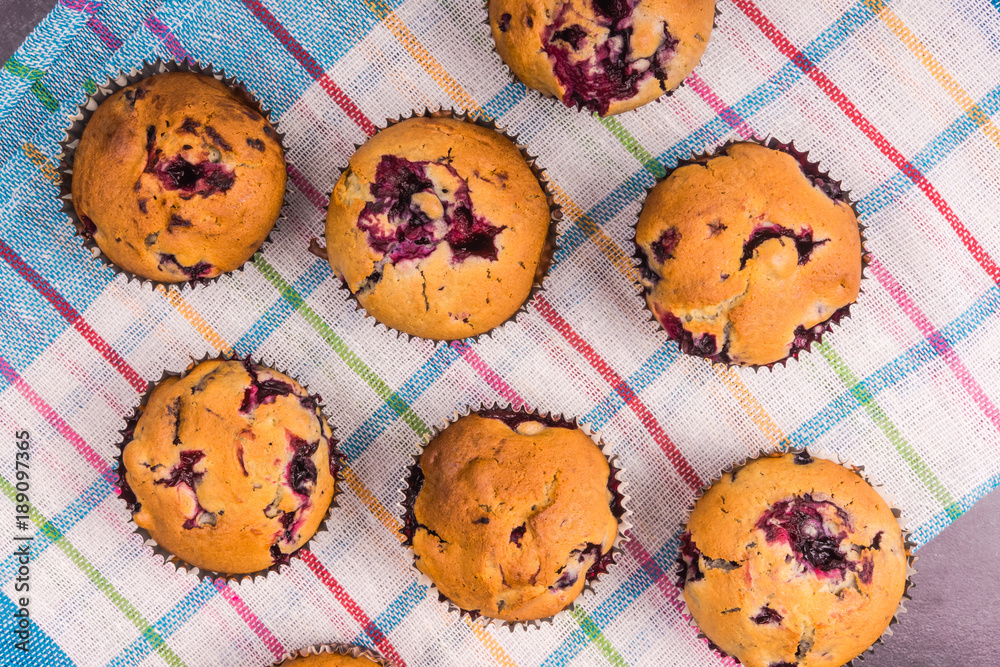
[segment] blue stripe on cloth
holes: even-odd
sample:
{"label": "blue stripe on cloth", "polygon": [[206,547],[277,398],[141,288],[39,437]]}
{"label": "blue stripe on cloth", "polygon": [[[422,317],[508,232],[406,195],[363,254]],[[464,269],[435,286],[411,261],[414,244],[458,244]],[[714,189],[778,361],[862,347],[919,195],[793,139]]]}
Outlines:
{"label": "blue stripe on cloth", "polygon": [[[949,514],[949,510],[944,510],[936,515],[930,520],[922,524],[913,532],[912,537],[918,547],[926,544],[937,534],[957,518],[955,514]],[[1000,473],[990,478],[962,497],[957,504],[961,514],[965,513],[979,500],[988,493],[1000,487]]]}
{"label": "blue stripe on cloth", "polygon": [[[113,486],[103,477],[99,477],[60,512],[49,520],[50,525],[58,531],[59,535],[65,535],[81,520],[108,497],[113,494]],[[53,542],[43,531],[37,531],[32,546],[32,560],[38,558]],[[0,566],[0,583],[5,583],[9,581],[15,576],[17,568],[16,560],[11,554]]]}
{"label": "blue stripe on cloth", "polygon": [[[30,651],[22,654],[14,645],[21,640],[15,633],[14,613],[19,609],[13,600],[7,596],[6,592],[0,592],[0,617],[4,621],[0,625],[0,644],[3,648],[4,664],[18,665],[22,667],[69,667],[75,664],[50,636],[33,620],[29,620],[30,641],[29,646]],[[15,662],[7,663],[6,658],[12,656]],[[19,592],[11,591],[14,596],[20,596]],[[31,610],[31,605],[29,601],[29,615]]]}
{"label": "blue stripe on cloth", "polygon": [[490,117],[495,119],[501,117],[527,96],[527,89],[521,82],[514,82],[508,84],[484,105],[483,109]]}
{"label": "blue stripe on cloth", "polygon": [[[403,591],[379,616],[372,620],[371,625],[385,636],[389,635],[402,621],[426,596],[429,587],[414,582]],[[356,644],[362,644],[372,648],[377,648],[367,632],[363,631],[352,640]]]}
{"label": "blue stripe on cloth", "polygon": [[108,667],[121,667],[137,665],[157,649],[167,639],[215,597],[218,591],[213,585],[205,581],[201,581],[166,614],[108,663]]}
{"label": "blue stripe on cloth", "polygon": [[399,418],[400,413],[397,408],[408,407],[429,387],[442,376],[447,369],[460,355],[449,345],[440,345],[434,353],[395,393],[402,403],[394,406],[385,402],[351,434],[342,444],[340,449],[349,462],[353,461],[364,452],[368,446]]}
{"label": "blue stripe on cloth", "polygon": [[[600,605],[589,612],[591,620],[599,629],[603,629],[612,621],[630,604],[655,583],[647,568],[640,567],[608,598]],[[540,667],[556,667],[568,664],[575,657],[590,643],[590,637],[581,629],[576,629],[550,654]],[[674,563],[679,543],[679,532],[669,539],[651,558],[659,567],[664,576],[669,577],[674,569]]]}
{"label": "blue stripe on cloth", "polygon": [[[263,344],[266,339],[296,311],[296,306],[279,293],[276,300],[271,306],[232,347],[238,354],[244,355],[252,353]],[[291,286],[304,300],[319,285],[333,274],[328,263],[320,259],[310,265],[306,270]]]}
{"label": "blue stripe on cloth", "polygon": [[[809,446],[821,435],[828,431],[862,405],[858,398],[867,394],[873,397],[915,372],[922,366],[937,358],[938,353],[925,338],[901,355],[865,378],[853,389],[846,391],[787,436],[786,441],[796,447]],[[974,302],[964,313],[940,330],[941,337],[953,348],[1000,310],[1000,287],[993,286]]]}
{"label": "blue stripe on cloth", "polygon": [[[865,2],[859,2],[802,50],[810,62],[818,63],[875,17]],[[803,76],[802,69],[789,62],[762,84],[731,107],[743,119],[749,118],[777,99]],[[624,208],[641,198],[645,189],[653,185],[655,179],[646,169],[641,169],[587,212],[588,217],[600,225],[612,219]],[[675,163],[677,159],[691,154],[717,142],[731,132],[731,126],[720,117],[716,117],[664,152],[656,159],[665,165]],[[569,257],[589,237],[576,221],[561,234],[559,247],[554,260],[557,264]]]}
{"label": "blue stripe on cloth", "polygon": [[[980,129],[980,125],[976,124],[968,114],[962,114],[909,161],[925,176],[937,166],[963,143]],[[857,208],[860,215],[867,218],[898,201],[902,195],[914,187],[914,182],[900,171],[885,181],[857,202]],[[987,93],[977,104],[987,117],[1000,112],[1000,85]]]}
{"label": "blue stripe on cloth", "polygon": [[[679,356],[678,346],[675,342],[667,340],[643,363],[637,371],[627,378],[626,384],[637,395],[656,380]],[[623,407],[626,405],[621,392],[613,390],[582,418],[580,422],[586,422],[593,430],[598,430]],[[687,389],[683,384],[679,384],[674,390],[679,392]]]}

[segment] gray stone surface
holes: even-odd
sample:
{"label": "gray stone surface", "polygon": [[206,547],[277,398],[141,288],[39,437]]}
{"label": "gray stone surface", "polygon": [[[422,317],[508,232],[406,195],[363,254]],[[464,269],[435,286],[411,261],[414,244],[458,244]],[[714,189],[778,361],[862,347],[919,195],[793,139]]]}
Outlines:
{"label": "gray stone surface", "polygon": [[[885,643],[877,647],[875,654],[864,662],[865,667],[996,667],[1000,666],[1000,545],[1000,492],[994,492],[919,552],[914,600],[907,604],[908,610]],[[31,30],[55,4],[52,0],[0,0],[0,60],[6,61]]]}

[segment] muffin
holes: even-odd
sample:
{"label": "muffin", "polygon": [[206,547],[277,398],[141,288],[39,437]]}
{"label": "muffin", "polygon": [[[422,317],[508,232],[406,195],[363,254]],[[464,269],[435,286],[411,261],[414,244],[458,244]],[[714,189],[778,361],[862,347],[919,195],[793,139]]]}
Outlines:
{"label": "muffin", "polygon": [[187,564],[212,572],[226,574],[254,573],[284,563],[315,534],[326,515],[336,491],[339,460],[330,428],[317,405],[319,398],[308,393],[297,381],[277,371],[246,361],[220,359],[200,362],[182,376],[166,377],[155,385],[127,428],[119,473],[122,496],[130,506],[135,524],[146,531],[160,547]]}
{"label": "muffin", "polygon": [[687,605],[700,630],[720,649],[749,667],[793,665],[800,667],[837,667],[856,657],[876,642],[888,627],[905,593],[908,555],[904,537],[891,507],[856,471],[802,452],[764,456],[722,475],[695,504],[680,543],[680,577]]}
{"label": "muffin", "polygon": [[651,190],[641,212],[636,230],[637,253],[642,264],[643,286],[649,310],[683,352],[734,365],[766,366],[797,355],[843,317],[859,294],[863,260],[863,244],[858,220],[846,194],[813,164],[789,146],[772,140],[767,147],[754,143],[734,143],[711,155],[677,168]]}
{"label": "muffin", "polygon": [[340,644],[313,646],[296,652],[289,657],[273,664],[276,667],[376,667],[380,666],[391,667],[390,663],[369,649],[359,646]]}
{"label": "muffin", "polygon": [[414,552],[415,566],[431,580],[442,595],[465,613],[514,623],[549,618],[575,601],[587,582],[600,575],[613,560],[613,551],[623,510],[616,480],[606,457],[588,435],[572,423],[563,420],[500,409],[477,411],[458,419],[430,441],[411,470],[406,495],[403,533]]}
{"label": "muffin", "polygon": [[389,126],[359,148],[338,180],[331,197],[326,224],[326,250],[331,267],[370,315],[389,327],[413,336],[437,340],[461,339],[485,333],[510,319],[528,298],[544,264],[542,258],[553,215],[544,189],[516,145],[496,130],[450,117],[414,117]]}
{"label": "muffin", "polygon": [[528,87],[560,100],[568,106],[595,112],[602,116],[621,113],[644,105],[677,88],[700,61],[712,32],[715,15],[715,0],[489,0],[489,21],[498,53],[515,75]]}
{"label": "muffin", "polygon": [[248,97],[210,76],[180,71],[158,74],[127,86],[101,102],[85,126],[72,162],[72,202],[84,236],[92,239],[111,262],[128,274],[165,284],[210,279],[234,270],[249,260],[268,236],[280,213],[287,176],[282,145],[272,126]]}

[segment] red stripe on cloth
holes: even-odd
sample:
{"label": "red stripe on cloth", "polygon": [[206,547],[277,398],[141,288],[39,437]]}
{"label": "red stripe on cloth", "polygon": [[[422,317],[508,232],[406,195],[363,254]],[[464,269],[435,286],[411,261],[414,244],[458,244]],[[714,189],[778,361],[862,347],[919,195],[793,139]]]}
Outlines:
{"label": "red stripe on cloth", "polygon": [[183,47],[167,26],[160,21],[154,14],[150,14],[146,19],[145,24],[152,33],[158,37],[170,53],[179,61],[187,60],[193,63],[194,59],[190,55]]}
{"label": "red stripe on cloth", "polygon": [[243,3],[254,15],[319,84],[347,115],[369,136],[376,134],[377,128],[343,90],[339,88],[333,80],[329,78],[320,65],[259,0],[242,0]]}
{"label": "red stripe on cloth", "polygon": [[301,559],[326,586],[334,596],[357,622],[385,656],[401,667],[405,667],[405,663],[398,653],[381,630],[375,626],[365,613],[311,551],[303,549],[298,552]]}
{"label": "red stripe on cloth", "polygon": [[4,241],[0,238],[0,255],[22,278],[51,303],[59,314],[79,332],[87,342],[121,373],[137,392],[143,393],[148,385],[136,372],[81,316],[46,280],[31,267]]}
{"label": "red stripe on cloth", "polygon": [[686,82],[690,88],[696,92],[720,118],[736,131],[744,140],[754,137],[754,131],[748,126],[743,118],[723,101],[696,73],[691,73]]}
{"label": "red stripe on cloth", "polygon": [[289,177],[295,185],[311,203],[319,209],[325,212],[328,204],[328,198],[322,194],[309,182],[307,178],[292,165],[288,163],[287,170]]}
{"label": "red stripe on cloth", "polygon": [[229,586],[225,581],[216,578],[213,582],[214,586],[222,596],[234,609],[239,617],[247,624],[269,649],[276,658],[283,658],[286,653],[286,649],[276,637],[251,610],[246,604]]}
{"label": "red stripe on cloth", "polygon": [[954,350],[897,281],[877,259],[872,258],[869,267],[874,275],[916,326],[937,354],[942,357],[961,384],[977,405],[998,430],[1000,430],[1000,412],[972,375]]}
{"label": "red stripe on cloth", "polygon": [[42,397],[38,395],[4,358],[0,356],[0,372],[49,423],[57,432],[70,442],[80,455],[118,491],[116,484],[117,476],[107,462],[93,449],[86,442],[79,434],[74,431]]}
{"label": "red stripe on cloth", "polygon": [[88,20],[86,24],[95,34],[109,50],[116,50],[121,46],[122,42],[120,38],[116,35],[99,19],[93,15]]}
{"label": "red stripe on cloth", "polygon": [[456,341],[451,343],[452,348],[456,350],[470,366],[474,370],[482,377],[485,382],[506,400],[510,402],[513,408],[517,409],[525,405],[523,398],[498,374],[464,341]]}
{"label": "red stripe on cloth", "polygon": [[681,477],[693,489],[700,489],[703,485],[700,478],[662,428],[656,419],[631,388],[566,321],[562,318],[542,295],[538,295],[535,300],[535,307],[545,320],[563,336],[577,352],[581,353],[635,413]]}
{"label": "red stripe on cloth", "polygon": [[923,192],[949,223],[973,257],[996,284],[1000,285],[1000,269],[985,249],[959,219],[955,213],[929,180],[895,148],[831,80],[795,46],[782,33],[761,11],[751,0],[734,0],[736,4],[776,47],[783,54],[805,73],[827,95],[879,150]]}

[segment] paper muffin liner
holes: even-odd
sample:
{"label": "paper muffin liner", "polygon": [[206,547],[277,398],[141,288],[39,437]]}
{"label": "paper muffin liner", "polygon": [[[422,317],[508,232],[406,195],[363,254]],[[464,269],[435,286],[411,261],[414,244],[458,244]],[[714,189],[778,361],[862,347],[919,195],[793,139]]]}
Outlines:
{"label": "paper muffin liner", "polygon": [[266,108],[241,80],[227,76],[221,68],[186,60],[182,61],[156,59],[149,62],[143,60],[141,65],[109,77],[103,84],[99,84],[95,93],[89,95],[70,118],[70,125],[64,130],[65,136],[59,143],[60,155],[58,169],[59,179],[59,198],[63,213],[67,215],[83,245],[95,259],[118,275],[124,276],[127,283],[134,280],[142,286],[149,285],[152,290],[157,287],[181,291],[214,283],[224,276],[245,270],[246,266],[272,242],[272,236],[280,223],[288,217],[290,177],[286,179],[281,209],[271,230],[249,259],[235,269],[211,278],[198,278],[182,282],[164,282],[134,274],[119,267],[105,254],[86,230],[73,205],[72,182],[75,153],[86,126],[101,103],[114,94],[130,85],[162,73],[183,71],[212,77],[226,85],[238,99],[260,113],[270,124],[281,147],[287,171],[288,161],[284,136],[270,110]]}
{"label": "paper muffin liner", "polygon": [[[893,497],[884,490],[884,485],[873,483],[862,465],[856,465],[848,458],[841,457],[839,453],[818,447],[804,447],[770,450],[760,449],[756,455],[747,456],[724,469],[713,479],[702,487],[688,506],[681,528],[682,534],[686,531],[696,504],[709,489],[726,475],[738,471],[748,464],[762,458],[804,453],[811,458],[828,460],[844,467],[860,476],[886,502],[902,531],[906,563],[906,576],[903,593],[895,611],[886,628],[874,643],[857,656],[845,663],[841,667],[859,667],[859,663],[873,654],[877,645],[884,643],[885,637],[893,635],[892,626],[900,622],[899,617],[906,612],[905,602],[912,599],[911,591],[915,586],[913,580],[916,570],[914,566],[917,557],[914,553],[916,545],[912,538],[912,531],[906,528],[908,521],[896,505]],[[696,632],[698,639],[706,641],[709,647],[721,657],[732,659],[738,664],[742,664],[739,659],[726,653],[702,632],[689,608],[684,594],[685,584],[684,575],[686,568],[678,550],[677,567],[679,597],[683,605],[682,615]]]}
{"label": "paper muffin liner", "polygon": [[147,530],[139,526],[134,520],[132,510],[137,501],[127,481],[123,457],[125,448],[133,439],[135,427],[151,394],[162,381],[171,377],[183,378],[200,363],[214,360],[248,362],[256,366],[281,373],[296,381],[308,392],[308,387],[296,376],[247,356],[221,354],[217,355],[206,354],[199,359],[193,359],[182,372],[164,370],[158,380],[150,383],[132,412],[126,419],[125,428],[119,431],[121,439],[115,446],[118,452],[114,459],[115,483],[119,489],[119,498],[125,505],[128,515],[128,522],[134,533],[141,537],[144,547],[148,548],[152,556],[162,557],[164,563],[173,566],[174,570],[194,574],[199,580],[211,583],[217,580],[240,583],[246,580],[256,581],[273,573],[277,574],[291,566],[291,560],[296,557],[314,541],[320,534],[329,530],[328,523],[333,509],[339,506],[337,498],[342,493],[344,457],[336,448],[335,428],[330,422],[322,406],[322,398],[317,394],[309,394],[315,401],[318,418],[330,428],[330,455],[337,460],[334,478],[334,490],[329,507],[315,532],[298,549],[288,554],[285,562],[276,563],[267,568],[249,573],[225,573],[200,568],[178,557],[157,543]]}
{"label": "paper muffin liner", "polygon": [[[630,538],[625,534],[631,527],[630,520],[629,495],[625,492],[628,482],[623,479],[623,468],[618,466],[619,456],[611,454],[611,447],[585,423],[579,423],[577,416],[566,420],[563,415],[512,407],[510,403],[495,403],[476,406],[468,405],[445,419],[443,426],[434,426],[412,458],[414,462],[408,467],[397,505],[404,526],[400,531],[404,538],[403,544],[409,555],[412,570],[416,573],[419,582],[436,592],[439,601],[447,605],[447,611],[457,619],[467,616],[470,622],[486,628],[495,625],[508,628],[512,632],[517,628],[540,628],[542,623],[552,624],[556,615],[572,611],[584,596],[594,594],[594,586],[601,576],[617,563],[616,559],[625,552],[623,546]],[[414,504],[423,484],[423,475],[420,469],[420,460],[427,445],[447,428],[466,415],[491,410],[501,410],[523,414],[543,422],[547,420],[567,423],[584,432],[600,449],[608,461],[610,469],[608,488],[612,494],[611,509],[618,522],[618,532],[612,548],[598,559],[587,572],[585,585],[576,599],[552,616],[526,621],[509,621],[485,616],[479,612],[462,609],[441,592],[431,578],[417,568],[412,539],[416,529]]]}
{"label": "paper muffin liner", "polygon": [[280,667],[289,661],[300,658],[324,654],[344,656],[354,658],[366,658],[379,667],[396,667],[393,663],[373,650],[361,645],[341,643],[329,643],[325,644],[318,644],[294,651],[287,651],[282,658],[270,664],[269,667]]}
{"label": "paper muffin liner", "polygon": [[[627,113],[635,112],[654,103],[663,103],[686,85],[691,74],[686,77],[674,88],[663,93],[649,102],[633,109],[615,114],[607,114],[602,116],[596,112],[592,112],[583,108],[579,105],[568,105],[555,95],[551,95],[538,90],[521,81],[498,51],[489,18],[489,5],[491,0],[483,0],[483,6],[486,13],[486,18],[482,23],[486,28],[493,52],[500,60],[503,72],[510,83],[521,83],[536,102],[544,102],[553,108],[562,107],[580,113],[590,114],[599,117],[621,116]],[[718,19],[722,13],[718,5],[718,0],[715,0],[713,27],[713,33],[717,28]],[[692,74],[700,66],[704,56],[704,52],[692,70]],[[705,51],[711,43],[710,39]]]}
{"label": "paper muffin liner", "polygon": [[[342,278],[340,287],[346,294],[347,299],[354,303],[356,311],[362,311],[366,318],[371,318],[375,327],[383,327],[386,331],[408,340],[426,340],[437,346],[446,345],[459,340],[478,342],[484,337],[491,337],[517,319],[521,315],[528,312],[528,307],[538,294],[546,290],[546,282],[551,271],[558,248],[558,225],[563,217],[561,206],[557,204],[544,169],[538,166],[536,157],[529,154],[526,145],[519,143],[517,135],[512,135],[494,122],[478,118],[466,111],[449,108],[432,109],[412,110],[410,114],[387,119],[384,127],[379,128],[377,133],[367,139],[365,143],[381,132],[401,122],[414,118],[449,118],[474,124],[494,131],[506,138],[516,147],[543,190],[550,212],[550,222],[532,288],[522,304],[512,315],[492,329],[468,338],[445,340],[429,339],[398,330],[380,321],[368,312],[349,288],[346,280]],[[314,237],[309,243],[309,252],[328,262],[325,240],[326,217],[332,196],[332,189],[349,165],[349,163],[339,168],[330,190],[326,194],[323,222],[324,228],[324,245],[320,245],[318,237]],[[355,152],[365,144],[354,144]]]}
{"label": "paper muffin liner", "polygon": [[[639,299],[651,322],[671,340],[677,343],[682,353],[688,356],[705,359],[711,363],[730,368],[752,368],[755,372],[764,369],[771,371],[776,364],[785,367],[790,358],[799,361],[799,355],[805,352],[811,352],[812,344],[822,343],[822,337],[851,316],[851,308],[856,305],[864,292],[864,283],[868,278],[866,272],[870,259],[865,232],[868,226],[863,224],[855,202],[848,191],[841,189],[842,181],[834,181],[827,171],[820,170],[818,162],[808,161],[809,151],[801,151],[795,148],[794,141],[785,143],[772,136],[765,140],[754,136],[746,139],[730,139],[713,150],[702,152],[680,160],[651,186],[647,188],[639,213],[632,225],[633,264],[640,276],[640,282],[636,283]],[[782,359],[768,364],[741,364],[725,361],[718,357],[718,352],[708,357],[692,354],[686,351],[681,342],[673,338],[664,328],[650,308],[646,297],[653,274],[648,265],[648,260],[637,242],[637,227],[651,192],[661,183],[682,167],[694,164],[704,164],[708,161],[723,154],[732,146],[741,143],[752,143],[789,154],[798,161],[804,174],[830,198],[848,204],[857,219],[861,244],[861,283],[857,299],[838,309],[826,320],[806,331],[807,343]]]}

